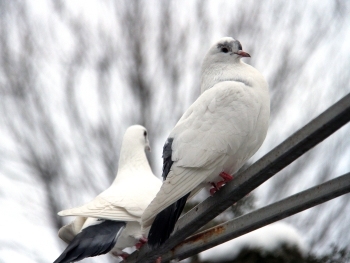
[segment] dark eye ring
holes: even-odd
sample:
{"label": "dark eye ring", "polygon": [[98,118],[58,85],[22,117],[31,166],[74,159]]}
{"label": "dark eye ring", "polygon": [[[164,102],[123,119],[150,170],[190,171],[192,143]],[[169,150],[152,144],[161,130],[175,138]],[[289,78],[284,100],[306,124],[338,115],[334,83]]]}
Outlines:
{"label": "dark eye ring", "polygon": [[147,131],[143,131],[145,132],[143,134],[145,138],[147,135]]}
{"label": "dark eye ring", "polygon": [[221,50],[222,52],[227,53],[230,51],[226,48],[224,46]]}

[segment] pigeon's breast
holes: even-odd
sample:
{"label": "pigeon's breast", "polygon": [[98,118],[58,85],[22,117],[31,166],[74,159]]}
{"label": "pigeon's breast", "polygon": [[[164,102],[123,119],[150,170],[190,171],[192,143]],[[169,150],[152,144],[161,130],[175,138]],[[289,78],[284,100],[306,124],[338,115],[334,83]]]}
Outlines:
{"label": "pigeon's breast", "polygon": [[268,94],[263,90],[256,89],[248,86],[243,83],[235,82],[227,82],[221,84],[217,91],[216,110],[217,117],[222,119],[219,129],[227,131],[221,137],[226,143],[226,154],[225,159],[222,163],[222,171],[232,174],[238,171],[244,164],[261,146],[266,136],[268,126],[269,114],[269,103]]}

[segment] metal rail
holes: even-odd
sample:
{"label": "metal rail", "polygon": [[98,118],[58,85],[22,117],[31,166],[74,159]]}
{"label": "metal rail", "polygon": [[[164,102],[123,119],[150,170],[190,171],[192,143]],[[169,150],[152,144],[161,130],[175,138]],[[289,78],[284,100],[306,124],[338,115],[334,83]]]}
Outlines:
{"label": "metal rail", "polygon": [[162,255],[162,260],[166,261],[177,258],[181,260],[196,254],[220,244],[269,224],[290,216],[337,197],[350,192],[350,172],[339,177],[289,197],[267,206],[214,227],[190,237],[166,253]]}
{"label": "metal rail", "polygon": [[[139,262],[146,263],[155,261],[157,257],[165,254],[195,232],[230,206],[242,198],[306,152],[322,141],[344,125],[350,120],[350,93],[343,98],[306,125],[245,170],[237,175],[235,179],[230,182],[213,196],[199,204],[182,217],[180,218],[173,234],[165,243],[156,250],[150,251],[147,246],[143,247],[140,251],[134,253],[128,257],[127,262]],[[286,211],[280,210],[281,215]]]}

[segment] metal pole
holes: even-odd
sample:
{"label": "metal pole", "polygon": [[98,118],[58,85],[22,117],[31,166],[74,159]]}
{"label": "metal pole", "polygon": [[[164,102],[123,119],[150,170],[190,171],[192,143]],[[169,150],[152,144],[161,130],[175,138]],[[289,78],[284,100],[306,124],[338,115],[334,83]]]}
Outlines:
{"label": "metal pole", "polygon": [[299,193],[257,210],[224,223],[197,234],[187,239],[162,256],[162,260],[167,261],[175,258],[181,260],[228,241],[264,226],[300,212],[322,203],[330,200],[339,196],[350,192],[350,172],[344,175]]}
{"label": "metal pole", "polygon": [[244,171],[238,174],[234,180],[229,183],[213,196],[207,199],[195,207],[182,217],[180,218],[173,234],[164,244],[154,251],[149,251],[147,246],[129,256],[127,262],[140,262],[145,263],[150,262],[154,262],[156,258],[164,254],[191,235],[234,203],[238,201],[250,192],[256,188],[299,157],[329,136],[344,125],[350,120],[350,93],[343,98],[306,125]]}

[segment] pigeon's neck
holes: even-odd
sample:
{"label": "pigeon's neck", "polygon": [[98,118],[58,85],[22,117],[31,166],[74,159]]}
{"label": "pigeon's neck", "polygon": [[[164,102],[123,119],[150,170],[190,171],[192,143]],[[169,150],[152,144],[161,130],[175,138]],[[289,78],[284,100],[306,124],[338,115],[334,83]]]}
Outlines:
{"label": "pigeon's neck", "polygon": [[240,61],[235,62],[237,63],[214,63],[210,65],[203,64],[201,78],[201,93],[211,88],[216,84],[220,82],[227,81],[234,81],[241,82],[248,86],[254,86],[255,82],[253,76],[257,72],[254,68],[247,64]]}
{"label": "pigeon's neck", "polygon": [[150,170],[151,169],[147,159],[145,151],[144,146],[139,144],[133,145],[129,143],[127,147],[124,146],[126,145],[122,145],[119,162],[118,169],[118,174],[123,174],[122,171],[125,172],[123,171],[135,172],[136,175],[137,173],[136,172],[141,170],[146,171]]}

